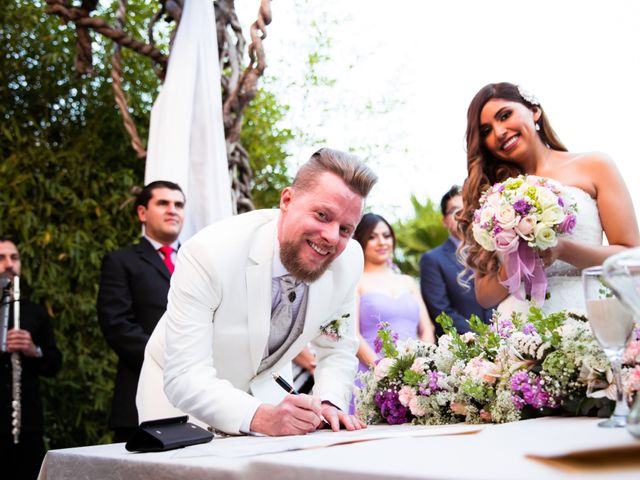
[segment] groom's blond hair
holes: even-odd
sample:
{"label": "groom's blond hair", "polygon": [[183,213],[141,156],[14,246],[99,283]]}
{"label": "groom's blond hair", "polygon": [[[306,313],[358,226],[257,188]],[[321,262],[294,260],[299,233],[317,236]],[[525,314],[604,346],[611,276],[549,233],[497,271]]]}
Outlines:
{"label": "groom's blond hair", "polygon": [[341,151],[328,148],[322,148],[313,154],[307,162],[300,167],[292,184],[293,188],[300,191],[309,191],[314,188],[320,175],[325,172],[333,173],[343,180],[346,185],[354,192],[364,198],[366,198],[378,179],[377,175],[361,160],[355,156]]}

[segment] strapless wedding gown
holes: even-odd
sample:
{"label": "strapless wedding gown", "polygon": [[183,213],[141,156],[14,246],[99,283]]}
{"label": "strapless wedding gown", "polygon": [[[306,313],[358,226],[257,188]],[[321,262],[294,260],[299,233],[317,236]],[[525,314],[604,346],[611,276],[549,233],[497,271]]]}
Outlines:
{"label": "strapless wedding gown", "polygon": [[[548,278],[547,290],[551,296],[543,303],[542,309],[544,313],[553,313],[558,311],[565,310],[581,314],[586,314],[586,309],[581,278],[581,270],[565,262],[557,261],[545,270]],[[592,245],[602,245],[603,232],[596,202],[588,193],[579,188],[571,186],[562,186],[563,190],[573,197],[577,205],[577,220],[575,228],[571,235],[566,238],[582,243]],[[526,315],[529,309],[529,303],[518,299],[511,295],[496,307],[503,317],[514,311],[520,312]]]}

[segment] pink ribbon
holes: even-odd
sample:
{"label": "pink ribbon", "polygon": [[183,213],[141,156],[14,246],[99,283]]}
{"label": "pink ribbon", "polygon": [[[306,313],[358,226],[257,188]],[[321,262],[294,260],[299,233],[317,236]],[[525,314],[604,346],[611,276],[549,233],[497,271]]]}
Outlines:
{"label": "pink ribbon", "polygon": [[518,246],[518,248],[504,256],[504,261],[507,277],[504,281],[499,282],[508,289],[510,294],[514,295],[518,300],[524,300],[520,291],[520,284],[524,281],[525,293],[540,306],[543,304],[546,296],[547,284],[547,277],[536,251],[525,242],[521,241]]}

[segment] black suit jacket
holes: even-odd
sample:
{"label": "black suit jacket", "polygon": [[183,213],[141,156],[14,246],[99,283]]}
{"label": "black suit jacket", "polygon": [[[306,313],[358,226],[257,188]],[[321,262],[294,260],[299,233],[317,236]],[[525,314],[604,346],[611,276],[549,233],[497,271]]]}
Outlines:
{"label": "black suit jacket", "polygon": [[135,402],[138,380],[144,357],[144,351],[150,335],[166,309],[170,278],[170,273],[157,252],[148,240],[142,238],[139,244],[128,246],[106,255],[103,260],[97,306],[98,320],[107,341],[117,354],[119,359],[109,426],[113,428],[129,428],[138,426],[138,418]]}
{"label": "black suit jacket", "polygon": [[[29,331],[36,346],[40,347],[43,356],[38,358],[28,357],[21,355],[22,374],[21,379],[21,432],[43,432],[43,418],[42,405],[39,381],[39,376],[53,376],[60,370],[62,362],[62,354],[57,348],[53,331],[48,314],[41,306],[26,300],[20,300],[20,328]],[[1,353],[0,374],[2,378],[2,383],[0,393],[0,433],[7,433],[11,432],[12,394],[11,390],[12,380],[11,353]],[[10,328],[13,328],[13,307],[10,311]]]}
{"label": "black suit jacket", "polygon": [[[442,311],[452,318],[457,331],[463,333],[469,331],[467,320],[473,313],[486,323],[490,323],[492,310],[482,308],[476,300],[473,280],[469,282],[470,289],[466,289],[458,283],[457,277],[464,267],[458,260],[456,256],[456,246],[450,237],[446,242],[423,255],[420,260],[421,288],[422,295],[428,309],[430,317],[434,320]],[[439,335],[443,333],[440,325],[436,323],[436,331]]]}

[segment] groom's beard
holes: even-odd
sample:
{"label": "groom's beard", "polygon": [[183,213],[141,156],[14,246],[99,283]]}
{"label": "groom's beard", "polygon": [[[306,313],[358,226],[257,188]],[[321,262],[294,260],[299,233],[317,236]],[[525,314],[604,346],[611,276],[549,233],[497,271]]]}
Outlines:
{"label": "groom's beard", "polygon": [[280,244],[280,260],[287,271],[297,279],[307,283],[312,283],[322,276],[336,257],[335,252],[328,255],[326,259],[316,268],[312,269],[304,265],[300,258],[300,249],[304,246],[302,242],[306,242],[306,240],[302,240],[296,243],[292,242],[284,242]]}

